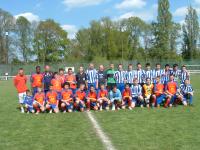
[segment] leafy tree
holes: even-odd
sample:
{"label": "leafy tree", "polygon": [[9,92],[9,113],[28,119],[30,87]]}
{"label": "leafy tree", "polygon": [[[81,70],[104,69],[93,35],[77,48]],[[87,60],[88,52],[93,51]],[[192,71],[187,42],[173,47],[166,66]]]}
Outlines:
{"label": "leafy tree", "polygon": [[28,62],[28,61],[32,55],[31,56],[32,52],[31,54],[32,46],[32,34],[31,23],[24,17],[23,16],[19,17],[16,21],[16,30],[18,41],[18,46],[21,53],[23,57],[24,62]]}
{"label": "leafy tree", "polygon": [[196,10],[190,6],[189,8],[188,6],[188,12],[185,18],[185,23],[182,27],[183,31],[183,38],[182,53],[183,57],[187,59],[191,59],[196,57],[198,53],[197,46],[197,42],[199,38],[199,27],[198,16]]}
{"label": "leafy tree", "polygon": [[49,19],[45,21],[41,21],[37,27],[36,32],[35,30],[34,42],[35,52],[39,63],[40,62],[44,63],[47,62],[57,62],[63,59],[64,57],[65,51],[66,51],[68,47],[69,41],[67,37],[67,32],[62,29],[59,24],[54,21],[54,20]]}

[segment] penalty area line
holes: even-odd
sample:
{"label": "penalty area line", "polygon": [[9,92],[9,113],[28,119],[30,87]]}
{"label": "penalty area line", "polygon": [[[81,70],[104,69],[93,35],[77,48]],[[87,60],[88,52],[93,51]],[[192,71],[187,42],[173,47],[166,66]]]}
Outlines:
{"label": "penalty area line", "polygon": [[86,112],[86,113],[92,124],[94,128],[96,133],[99,137],[102,142],[105,146],[106,149],[109,150],[116,150],[116,149],[113,145],[111,141],[108,136],[104,133],[101,127],[91,112]]}

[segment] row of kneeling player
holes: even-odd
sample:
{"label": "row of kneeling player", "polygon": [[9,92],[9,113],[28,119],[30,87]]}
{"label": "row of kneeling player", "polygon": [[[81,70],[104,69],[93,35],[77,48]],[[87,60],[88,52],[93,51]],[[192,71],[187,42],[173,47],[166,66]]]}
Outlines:
{"label": "row of kneeling player", "polygon": [[40,87],[34,97],[28,89],[23,103],[26,110],[28,112],[39,114],[41,112],[47,112],[51,113],[54,112],[56,113],[61,112],[86,111],[90,111],[91,109],[96,111],[108,110],[114,110],[125,109],[127,108],[131,110],[137,106],[151,108],[163,106],[164,108],[175,106],[179,104],[183,104],[185,106],[192,105],[193,99],[193,89],[191,85],[187,79],[186,79],[184,84],[178,85],[174,80],[173,74],[170,77],[170,81],[165,85],[160,82],[160,77],[156,77],[156,83],[152,85],[150,79],[147,78],[146,83],[142,87],[138,82],[137,78],[134,78],[133,85],[125,84],[125,90],[121,93],[119,89],[114,85],[112,89],[108,92],[106,89],[104,84],[101,85],[100,90],[96,91],[95,87],[91,86],[88,93],[84,90],[86,85],[81,84],[79,88],[74,95],[68,83],[64,83],[63,90],[59,92],[54,91],[52,85],[50,85],[50,91],[45,94]]}

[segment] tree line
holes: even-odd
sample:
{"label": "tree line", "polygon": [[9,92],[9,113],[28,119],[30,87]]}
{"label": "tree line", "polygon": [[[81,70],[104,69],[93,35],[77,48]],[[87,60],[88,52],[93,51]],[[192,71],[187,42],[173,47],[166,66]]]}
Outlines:
{"label": "tree line", "polygon": [[168,0],[158,0],[158,12],[157,19],[152,22],[145,22],[142,18],[136,17],[114,21],[108,17],[104,17],[99,20],[92,20],[89,27],[79,29],[74,39],[69,39],[68,34],[59,24],[52,19],[48,19],[44,21],[34,22],[29,22],[25,17],[21,16],[16,19],[7,11],[0,9],[0,64],[17,63],[49,63],[73,61],[77,62],[82,61],[82,62],[111,60],[142,60],[146,61],[155,60],[171,60],[196,59],[200,57],[199,40],[200,38],[199,29],[200,31],[197,12],[192,6],[188,6],[188,10],[183,24],[177,23],[173,21],[172,13],[170,11],[170,4]]}

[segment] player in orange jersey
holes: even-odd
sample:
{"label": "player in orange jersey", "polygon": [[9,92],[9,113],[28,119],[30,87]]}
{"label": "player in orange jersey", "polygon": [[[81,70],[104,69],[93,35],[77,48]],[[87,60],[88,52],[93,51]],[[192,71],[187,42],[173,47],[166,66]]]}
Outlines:
{"label": "player in orange jersey", "polygon": [[76,91],[76,77],[73,73],[72,68],[69,68],[68,70],[68,74],[67,74],[65,79],[66,81],[66,82],[70,83],[70,87],[74,95]]}
{"label": "player in orange jersey", "polygon": [[49,110],[49,113],[52,113],[53,110],[56,114],[57,113],[59,112],[58,104],[59,100],[58,101],[58,96],[57,92],[53,90],[53,85],[50,85],[50,90],[46,95],[46,110]]}
{"label": "player in orange jersey", "polygon": [[174,81],[174,76],[172,75],[170,75],[169,82],[166,84],[165,91],[167,95],[166,101],[164,105],[164,107],[168,107],[169,105],[171,108],[174,103],[175,101],[176,100],[182,101],[180,94],[180,92],[177,82]]}
{"label": "player in orange jersey", "polygon": [[73,106],[77,109],[76,110],[80,109],[81,112],[83,112],[85,107],[86,94],[84,90],[85,88],[85,84],[83,84],[81,83],[79,88],[76,92],[75,97],[75,104],[74,105],[76,106]]}
{"label": "player in orange jersey", "polygon": [[99,104],[97,102],[97,94],[94,86],[92,84],[90,87],[90,90],[88,94],[86,99],[87,99],[86,103],[87,111],[91,110],[89,109],[94,109],[96,112],[98,110]]}
{"label": "player in orange jersey", "polygon": [[128,107],[131,111],[133,107],[132,106],[132,96],[130,87],[128,83],[125,85],[125,88],[122,94],[122,100],[123,98],[122,105],[122,109],[125,109],[126,107],[127,104],[128,106]]}
{"label": "player in orange jersey", "polygon": [[61,107],[63,111],[63,113],[66,113],[66,109],[68,112],[72,112],[73,108],[73,94],[71,88],[70,90],[70,85],[67,81],[66,83],[64,83],[62,92],[61,93]]}
{"label": "player in orange jersey", "polygon": [[39,114],[41,110],[43,113],[45,109],[44,105],[45,103],[45,93],[41,91],[43,90],[40,88],[39,87],[37,91],[39,91],[35,94],[34,99],[33,106],[36,111],[36,114]]}
{"label": "player in orange jersey", "polygon": [[109,110],[110,100],[108,98],[108,93],[107,89],[106,89],[104,84],[101,84],[100,87],[100,89],[98,93],[98,102],[100,106],[99,107],[99,108],[101,112],[103,108],[104,109]]}

